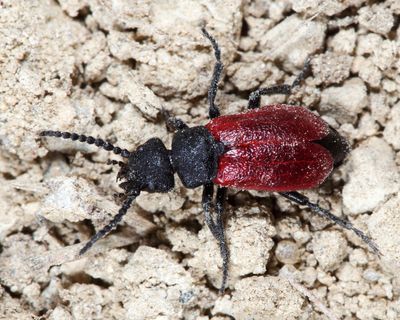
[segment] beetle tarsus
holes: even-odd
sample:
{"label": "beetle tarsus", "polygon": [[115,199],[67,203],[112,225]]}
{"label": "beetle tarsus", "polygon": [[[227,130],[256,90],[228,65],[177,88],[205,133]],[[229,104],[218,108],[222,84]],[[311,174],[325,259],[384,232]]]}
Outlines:
{"label": "beetle tarsus", "polygon": [[307,57],[307,58],[304,63],[303,67],[301,71],[297,76],[293,82],[291,86],[291,90],[292,89],[300,84],[307,76],[310,70],[311,62],[311,57]]}
{"label": "beetle tarsus", "polygon": [[261,95],[270,95],[279,94],[290,95],[293,89],[300,84],[302,80],[304,80],[308,73],[309,72],[311,59],[312,58],[308,57],[305,62],[303,67],[301,71],[294,80],[291,85],[285,84],[281,85],[277,85],[269,87],[263,88],[258,89],[250,93],[248,103],[248,108],[251,109],[259,108],[261,101]]}
{"label": "beetle tarsus", "polygon": [[354,227],[350,221],[337,217],[327,210],[320,207],[316,204],[309,201],[307,197],[297,192],[293,191],[294,192],[279,192],[282,196],[300,205],[304,205],[310,208],[314,212],[321,216],[326,218],[330,220],[344,228],[352,231],[368,245],[372,250],[376,254],[380,256],[382,255],[378,247],[371,238],[366,235],[360,230]]}
{"label": "beetle tarsus", "polygon": [[205,37],[210,41],[213,48],[216,61],[214,68],[210,86],[208,91],[209,113],[209,118],[212,119],[220,116],[220,112],[218,106],[215,105],[215,100],[218,88],[218,84],[223,68],[223,64],[221,60],[221,52],[218,44],[216,40],[209,34],[205,28],[201,28],[202,32]]}
{"label": "beetle tarsus", "polygon": [[264,95],[282,94],[289,95],[291,92],[291,85],[287,85],[283,84],[285,85],[277,85],[265,88],[261,88],[255,91],[254,91],[249,95],[248,108],[251,109],[259,108],[260,106],[261,100],[261,96]]}
{"label": "beetle tarsus", "polygon": [[68,139],[75,141],[83,142],[89,144],[93,144],[107,151],[111,151],[125,158],[129,158],[131,154],[128,150],[119,148],[104,140],[99,138],[95,138],[91,136],[86,136],[86,135],[68,132],[55,131],[51,130],[42,131],[39,135],[42,136],[55,137],[59,138]]}

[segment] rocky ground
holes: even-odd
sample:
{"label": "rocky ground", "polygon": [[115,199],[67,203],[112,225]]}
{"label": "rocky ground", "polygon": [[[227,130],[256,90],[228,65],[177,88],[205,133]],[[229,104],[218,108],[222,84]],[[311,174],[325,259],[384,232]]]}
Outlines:
{"label": "rocky ground", "polygon": [[[0,319],[7,319],[387,319],[400,319],[400,196],[399,192],[400,140],[400,1],[326,0],[230,1],[192,0],[169,1],[161,0],[7,0],[0,3]],[[373,238],[383,255],[377,256],[355,235],[277,196],[266,193],[230,190],[228,196],[226,231],[231,254],[230,277],[225,295],[218,294],[221,277],[221,262],[218,247],[203,220],[200,188],[187,190],[178,182],[173,192],[166,194],[141,194],[117,231],[98,243],[82,258],[77,254],[82,245],[117,212],[120,205],[113,195],[120,190],[115,181],[118,168],[107,165],[107,159],[117,157],[91,146],[52,138],[40,139],[37,133],[44,129],[56,129],[103,137],[124,148],[134,149],[151,137],[160,137],[168,146],[172,140],[159,113],[163,107],[192,126],[207,123],[207,91],[214,61],[209,42],[200,34],[202,25],[220,42],[225,68],[217,99],[223,115],[244,111],[249,93],[256,88],[293,81],[308,56],[312,56],[312,73],[290,97],[280,96],[262,97],[263,104],[280,103],[302,104],[315,111],[349,140],[353,150],[345,163],[318,189],[304,192],[308,197],[339,216],[347,218]]]}

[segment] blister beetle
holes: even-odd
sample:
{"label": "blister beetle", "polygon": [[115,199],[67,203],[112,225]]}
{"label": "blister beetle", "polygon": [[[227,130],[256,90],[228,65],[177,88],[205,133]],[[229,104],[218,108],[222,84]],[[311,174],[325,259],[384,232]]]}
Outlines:
{"label": "blister beetle", "polygon": [[[223,68],[220,50],[217,41],[203,28],[203,35],[211,42],[216,60],[208,93],[209,113],[210,122],[206,125],[189,128],[182,120],[170,116],[166,123],[175,130],[171,150],[167,149],[159,138],[152,138],[133,151],[119,148],[104,140],[74,133],[55,131],[42,131],[39,135],[63,138],[92,144],[126,158],[127,162],[115,162],[121,165],[117,178],[124,181],[119,185],[124,191],[124,202],[118,213],[109,224],[95,234],[80,251],[82,255],[98,240],[110,232],[121,220],[137,196],[144,190],[150,192],[169,192],[174,186],[174,173],[178,175],[185,187],[190,188],[203,187],[202,204],[206,222],[212,234],[218,242],[223,262],[223,273],[221,291],[225,289],[228,273],[229,253],[225,239],[223,217],[226,188],[231,187],[244,190],[258,190],[273,191],[294,202],[308,207],[314,212],[353,232],[371,247],[376,254],[380,252],[372,240],[346,220],[338,217],[314,203],[295,190],[315,188],[325,181],[335,167],[341,164],[349,151],[348,143],[340,134],[319,117],[303,107],[290,105],[279,104],[260,107],[261,95],[283,94],[287,95],[303,80],[311,62],[307,60],[302,70],[291,85],[278,85],[259,89],[251,93],[248,102],[249,111],[232,115],[220,116],[220,112],[215,103],[217,87]],[[218,186],[213,204],[214,184]]]}

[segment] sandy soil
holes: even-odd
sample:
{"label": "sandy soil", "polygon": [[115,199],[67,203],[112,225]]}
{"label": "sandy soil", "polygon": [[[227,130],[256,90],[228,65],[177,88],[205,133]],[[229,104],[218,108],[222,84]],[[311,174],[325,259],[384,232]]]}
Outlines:
{"label": "sandy soil", "polygon": [[[190,0],[169,1],[163,0],[7,0],[0,4],[0,319],[396,319],[400,319],[400,193],[399,173],[400,159],[400,1],[326,0],[230,1]],[[225,67],[217,99],[223,115],[243,111],[249,93],[256,88],[292,81],[307,57],[312,56],[312,73],[290,97],[279,96],[263,97],[263,104],[282,102],[305,105],[320,115],[350,141],[353,150],[348,159],[318,190],[305,191],[306,195],[338,216],[346,217],[372,237],[384,255],[377,257],[354,235],[277,196],[265,193],[229,190],[226,227],[231,256],[229,287],[223,296],[218,294],[221,277],[221,261],[217,245],[205,225],[200,204],[201,189],[187,190],[178,182],[173,192],[166,194],[142,194],[116,231],[100,242],[82,258],[76,255],[82,245],[118,211],[119,204],[114,195],[119,189],[115,181],[117,169],[106,164],[108,158],[120,159],[94,147],[56,139],[39,139],[38,132],[45,129],[72,131],[105,138],[131,151],[151,137],[160,137],[168,146],[172,140],[159,113],[163,107],[192,126],[207,123],[206,97],[214,60],[209,44],[199,31],[203,25],[219,40]]]}

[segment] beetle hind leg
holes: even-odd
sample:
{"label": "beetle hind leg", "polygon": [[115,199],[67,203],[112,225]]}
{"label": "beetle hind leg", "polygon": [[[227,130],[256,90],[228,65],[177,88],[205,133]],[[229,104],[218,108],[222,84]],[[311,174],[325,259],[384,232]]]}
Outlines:
{"label": "beetle hind leg", "polygon": [[201,28],[202,32],[205,37],[210,41],[213,48],[216,61],[214,67],[213,73],[210,86],[208,91],[209,113],[209,118],[212,119],[218,117],[220,114],[219,108],[215,104],[215,100],[218,88],[218,84],[223,68],[223,64],[221,60],[221,52],[218,44],[216,40],[209,34],[205,28]]}
{"label": "beetle hind leg", "polygon": [[226,195],[226,188],[217,188],[216,200],[214,210],[216,211],[216,215],[215,222],[211,214],[211,211],[213,207],[212,203],[213,197],[213,191],[214,187],[211,183],[204,186],[202,203],[206,222],[212,234],[219,244],[220,249],[220,253],[223,261],[222,267],[223,271],[222,281],[220,289],[220,293],[224,292],[226,285],[228,276],[229,256],[229,252],[225,238],[223,218],[225,197]]}
{"label": "beetle hind leg", "polygon": [[224,206],[226,194],[226,188],[221,188],[219,187],[217,191],[215,208],[217,215],[216,220],[216,224],[218,232],[218,236],[217,239],[219,243],[221,256],[223,261],[223,276],[220,291],[222,293],[224,292],[226,285],[228,276],[229,256],[229,252],[226,241],[224,230],[224,222],[223,220]]}
{"label": "beetle hind leg", "polygon": [[297,192],[280,192],[280,195],[300,205],[304,205],[311,209],[311,210],[319,215],[332,221],[342,227],[348,230],[351,230],[369,246],[376,255],[382,255],[377,245],[373,241],[372,239],[365,234],[360,230],[354,227],[350,221],[337,217],[327,210],[320,207],[316,204],[309,201],[307,197]]}
{"label": "beetle hind leg", "polygon": [[248,104],[248,108],[251,109],[259,108],[261,101],[261,95],[268,95],[281,94],[290,95],[294,87],[298,86],[302,80],[304,80],[307,75],[310,68],[310,63],[311,59],[307,58],[301,71],[297,76],[291,85],[286,84],[257,89],[257,90],[252,92],[249,96]]}

